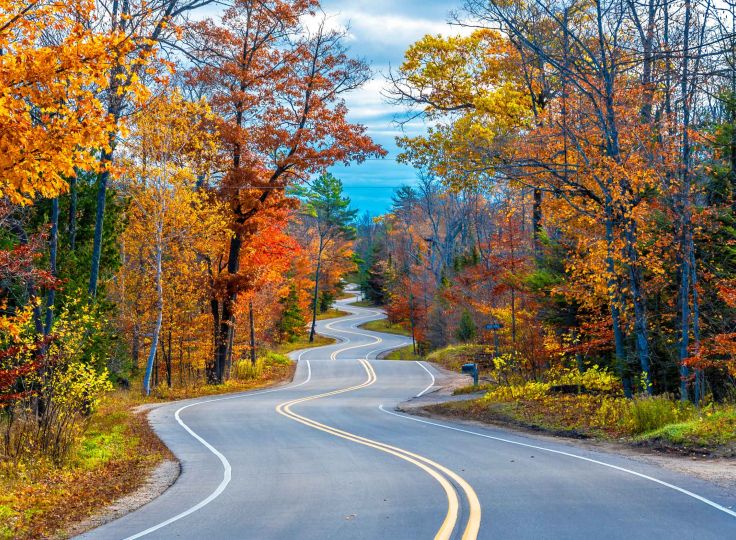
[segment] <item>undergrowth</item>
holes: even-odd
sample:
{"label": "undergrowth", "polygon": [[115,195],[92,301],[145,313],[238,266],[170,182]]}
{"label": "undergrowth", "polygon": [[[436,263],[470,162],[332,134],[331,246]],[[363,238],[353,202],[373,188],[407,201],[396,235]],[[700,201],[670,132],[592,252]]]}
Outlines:
{"label": "undergrowth", "polygon": [[456,390],[456,394],[486,390],[484,397],[464,403],[438,406],[438,411],[489,420],[500,420],[547,431],[575,436],[624,439],[637,443],[715,451],[728,456],[731,447],[736,446],[736,406],[724,404],[712,404],[699,408],[690,403],[676,400],[671,395],[649,396],[641,395],[631,399],[625,398],[619,381],[614,374],[594,366],[582,373],[575,369],[551,370],[544,381],[528,381],[505,385],[495,383],[477,387],[469,386]]}

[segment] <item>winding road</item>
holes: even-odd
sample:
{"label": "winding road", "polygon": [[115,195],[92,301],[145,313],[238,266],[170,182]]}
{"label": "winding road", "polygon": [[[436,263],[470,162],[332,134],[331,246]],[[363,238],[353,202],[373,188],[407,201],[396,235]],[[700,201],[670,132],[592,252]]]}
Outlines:
{"label": "winding road", "polygon": [[153,410],[149,417],[157,433],[182,462],[182,473],[177,482],[160,497],[136,511],[80,537],[87,539],[375,539],[662,539],[736,539],[736,494],[699,480],[616,455],[590,451],[507,431],[403,415],[395,411],[396,404],[432,390],[437,372],[426,363],[376,360],[381,352],[407,345],[406,337],[357,329],[363,322],[384,317],[378,310],[356,307],[341,300],[339,307],[351,316],[319,322],[319,333],[337,338],[340,343],[295,353],[299,364],[292,384],[259,391],[169,404]]}

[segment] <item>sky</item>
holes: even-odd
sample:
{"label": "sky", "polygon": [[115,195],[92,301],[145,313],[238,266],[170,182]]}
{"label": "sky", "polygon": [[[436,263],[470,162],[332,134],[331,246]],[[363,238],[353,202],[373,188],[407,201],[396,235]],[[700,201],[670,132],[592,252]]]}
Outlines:
{"label": "sky", "polygon": [[[394,114],[402,112],[382,98],[381,91],[386,85],[385,76],[390,67],[396,68],[401,64],[404,52],[411,44],[427,34],[439,34],[452,35],[460,33],[460,29],[447,24],[449,12],[459,7],[461,1],[423,0],[322,0],[322,7],[332,25],[348,29],[347,42],[351,55],[364,59],[374,71],[373,79],[362,88],[346,96],[350,120],[365,125],[370,136],[389,152],[385,159],[367,161],[360,165],[336,166],[329,171],[342,180],[354,207],[374,215],[383,214],[390,206],[392,193],[395,187],[416,182],[416,172],[412,167],[395,162],[398,151],[394,138],[402,132],[393,122]],[[425,129],[420,120],[404,128],[407,134],[419,134]]]}

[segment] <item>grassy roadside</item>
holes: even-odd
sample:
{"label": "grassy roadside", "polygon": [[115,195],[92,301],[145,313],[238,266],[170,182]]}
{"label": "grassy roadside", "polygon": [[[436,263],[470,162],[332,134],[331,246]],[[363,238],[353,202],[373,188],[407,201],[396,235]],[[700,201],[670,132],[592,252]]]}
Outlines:
{"label": "grassy roadside", "polygon": [[19,468],[10,475],[1,475],[0,487],[0,538],[10,539],[41,538],[64,536],[63,532],[70,524],[83,519],[109,504],[115,499],[134,490],[143,484],[151,470],[165,458],[171,458],[169,451],[152,431],[144,415],[134,413],[128,405],[128,392],[115,392],[105,397],[99,411],[91,418],[80,442],[66,467],[58,468],[49,463],[37,463],[30,467]]}
{"label": "grassy roadside", "polygon": [[472,344],[461,344],[459,345],[453,345],[434,351],[427,356],[426,360],[438,364],[447,369],[453,371],[459,371],[462,365],[467,362],[472,360],[473,354],[484,352],[486,347],[482,345]]}
{"label": "grassy roadside", "polygon": [[494,425],[501,425],[535,431],[557,436],[618,442],[637,447],[644,447],[671,453],[690,455],[709,455],[715,457],[736,457],[736,409],[732,406],[720,406],[694,414],[687,421],[667,423],[659,428],[634,435],[624,422],[613,422],[606,425],[597,425],[589,419],[596,413],[589,408],[582,407],[573,399],[559,399],[556,408],[540,407],[538,403],[520,400],[516,402],[496,402],[480,398],[466,401],[451,402],[424,407],[427,413],[455,419],[478,421]]}
{"label": "grassy roadside", "polygon": [[327,311],[321,313],[317,315],[317,320],[324,320],[336,318],[340,317],[349,316],[350,314],[348,312],[333,308],[332,308]]}
{"label": "grassy roadside", "polygon": [[288,342],[281,344],[274,348],[274,352],[281,354],[287,354],[297,350],[328,345],[334,344],[337,340],[317,334],[315,334],[314,341],[310,343],[307,336],[304,336],[297,340],[292,342]]}
{"label": "grassy roadside", "polygon": [[360,300],[362,301],[357,301],[349,303],[349,305],[360,307],[371,308],[377,307],[373,302],[365,300]]}
{"label": "grassy roadside", "polygon": [[[624,398],[620,381],[607,371],[591,365],[583,374],[574,369],[553,369],[546,373],[543,380],[533,381],[520,380],[508,358],[502,358],[499,363],[481,373],[482,385],[457,388],[453,394],[483,393],[482,397],[428,406],[423,408],[427,413],[458,419],[464,419],[537,431],[553,435],[621,442],[628,445],[682,454],[705,454],[720,457],[736,457],[736,404],[712,404],[698,408],[690,404],[673,400],[671,396]],[[433,352],[425,359],[457,373],[463,363],[472,361],[477,353],[486,352],[487,346],[467,344],[450,346]]]}
{"label": "grassy roadside", "polygon": [[423,357],[414,353],[413,345],[409,345],[409,346],[394,350],[383,356],[383,359],[390,360],[423,360]]}
{"label": "grassy roadside", "polygon": [[387,318],[378,320],[369,321],[358,326],[359,328],[372,331],[407,336],[411,336],[411,333],[399,324],[390,323]]}
{"label": "grassy roadside", "polygon": [[[49,463],[18,464],[0,463],[0,539],[66,538],[65,529],[101,511],[115,500],[134,491],[144,484],[153,469],[165,459],[173,459],[172,455],[151,429],[144,412],[135,411],[141,405],[225,393],[251,390],[291,380],[296,365],[285,358],[267,354],[258,371],[247,379],[232,379],[221,385],[205,385],[172,389],[162,389],[147,398],[139,393],[140,381],[134,381],[130,390],[118,390],[111,392],[104,397],[97,412],[91,416],[67,463],[62,468]],[[315,343],[309,344],[306,338],[281,346],[276,352],[281,355],[293,350],[334,343],[333,339],[315,335]]]}

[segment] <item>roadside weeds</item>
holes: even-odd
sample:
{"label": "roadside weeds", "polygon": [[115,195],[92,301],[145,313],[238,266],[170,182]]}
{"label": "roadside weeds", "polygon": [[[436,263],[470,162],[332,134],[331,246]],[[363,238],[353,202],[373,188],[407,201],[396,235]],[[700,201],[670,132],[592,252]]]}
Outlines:
{"label": "roadside weeds", "polygon": [[627,438],[615,439],[606,439],[569,431],[551,430],[534,424],[521,422],[502,411],[488,412],[488,408],[473,410],[472,403],[483,396],[483,392],[454,394],[455,389],[466,387],[468,378],[433,364],[439,375],[437,379],[438,389],[419,398],[402,403],[397,408],[400,412],[441,421],[449,421],[469,426],[498,428],[519,436],[533,436],[535,440],[564,444],[583,449],[614,454],[644,463],[658,466],[668,470],[692,476],[716,485],[730,492],[736,492],[736,462],[733,446],[724,447],[721,452],[715,452],[711,449],[702,450],[678,447],[655,441],[642,442]]}
{"label": "roadside weeds", "polygon": [[19,470],[7,470],[0,478],[0,539],[69,538],[113,520],[142,506],[160,495],[175,482],[179,474],[179,463],[155,433],[148,421],[148,412],[152,409],[178,400],[252,390],[285,384],[292,380],[296,365],[292,363],[274,366],[257,379],[231,382],[221,385],[184,388],[161,395],[145,397],[139,395],[137,390],[117,390],[105,396],[99,410],[92,416],[69,464],[61,468],[39,463]]}

